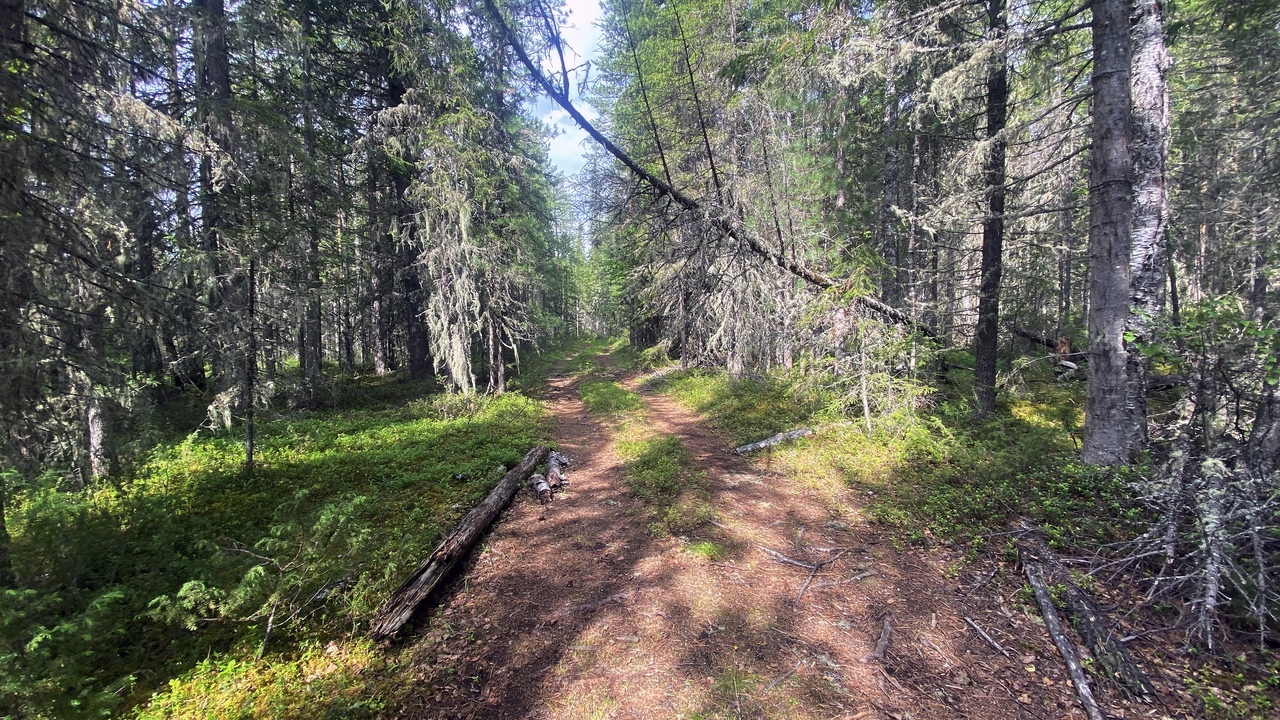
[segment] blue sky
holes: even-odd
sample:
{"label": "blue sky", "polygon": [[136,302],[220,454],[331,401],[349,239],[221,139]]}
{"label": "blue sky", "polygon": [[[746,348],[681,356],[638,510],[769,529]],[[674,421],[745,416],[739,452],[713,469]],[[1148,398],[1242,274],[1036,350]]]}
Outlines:
{"label": "blue sky", "polygon": [[[583,154],[587,150],[590,139],[562,109],[547,97],[541,96],[534,104],[534,114],[560,133],[550,141],[549,156],[552,163],[567,177],[576,173],[584,164]],[[567,0],[566,7],[570,13],[568,21],[562,28],[562,34],[567,46],[566,62],[571,67],[587,62],[594,63],[597,56],[600,31],[597,25],[602,11],[597,0]],[[575,80],[572,90],[572,101],[588,120],[593,120],[599,114],[578,95],[578,88]],[[544,70],[559,70],[548,61],[544,60]]]}

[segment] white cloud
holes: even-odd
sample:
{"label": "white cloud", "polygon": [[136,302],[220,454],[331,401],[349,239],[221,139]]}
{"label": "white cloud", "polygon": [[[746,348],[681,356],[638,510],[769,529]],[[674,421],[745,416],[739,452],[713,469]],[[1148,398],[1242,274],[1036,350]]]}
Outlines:
{"label": "white cloud", "polygon": [[[585,163],[584,153],[591,141],[587,135],[565,111],[547,97],[541,95],[533,103],[533,113],[561,133],[550,141],[549,159],[566,176],[576,173]],[[568,21],[561,29],[566,51],[566,65],[572,67],[594,62],[599,53],[600,29],[596,26],[602,16],[598,0],[567,0],[566,7],[570,13]],[[571,101],[587,120],[594,120],[600,114],[579,96],[576,80],[571,77]],[[558,57],[554,63],[549,59],[544,59],[544,70],[558,70]]]}

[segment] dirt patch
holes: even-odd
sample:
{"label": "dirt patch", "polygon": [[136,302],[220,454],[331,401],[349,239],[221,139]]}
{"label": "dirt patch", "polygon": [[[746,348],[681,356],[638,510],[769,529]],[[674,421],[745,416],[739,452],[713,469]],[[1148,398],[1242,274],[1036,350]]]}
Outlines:
{"label": "dirt patch", "polygon": [[[667,397],[645,393],[646,419],[620,433],[589,415],[577,397],[575,377],[552,376],[547,393],[560,446],[573,460],[570,488],[546,507],[522,492],[506,516],[451,583],[404,650],[419,683],[401,698],[398,716],[439,718],[598,718],[709,717],[860,718],[1083,718],[1064,670],[1037,619],[1012,606],[995,576],[957,577],[957,558],[945,552],[896,547],[889,535],[860,520],[858,496],[778,475],[756,463],[729,455],[727,442],[695,415]],[[705,476],[716,519],[687,537],[655,537],[647,532],[646,509],[626,492],[615,435],[677,434]],[[870,660],[887,618],[892,629],[884,660]],[[1006,659],[976,633],[966,616],[1010,651]],[[627,386],[643,393],[634,378]]]}

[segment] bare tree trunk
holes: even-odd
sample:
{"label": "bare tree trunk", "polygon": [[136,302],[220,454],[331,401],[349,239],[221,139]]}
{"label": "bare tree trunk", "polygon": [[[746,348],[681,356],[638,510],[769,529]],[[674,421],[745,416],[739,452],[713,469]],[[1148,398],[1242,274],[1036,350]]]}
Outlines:
{"label": "bare tree trunk", "polygon": [[[1252,244],[1250,295],[1251,315],[1254,320],[1261,323],[1268,319],[1266,300],[1268,280],[1266,269],[1266,251],[1271,241],[1266,213],[1267,209],[1265,203],[1259,202],[1254,210],[1251,226]],[[1257,149],[1257,166],[1260,170],[1266,166],[1266,146]]]}
{"label": "bare tree trunk", "polygon": [[989,62],[986,84],[986,136],[990,145],[984,167],[988,208],[983,223],[978,315],[975,348],[975,417],[983,417],[995,410],[1000,288],[1003,265],[1002,254],[1004,234],[1006,142],[1001,134],[1007,123],[1008,73],[1007,49],[1003,45],[1007,31],[1004,0],[989,0],[987,7],[990,34],[989,42],[999,45]]}
{"label": "bare tree trunk", "polygon": [[312,26],[310,11],[304,8],[302,12],[302,85],[303,141],[308,163],[304,169],[305,220],[308,243],[307,249],[306,304],[303,322],[303,344],[300,362],[303,372],[303,383],[307,407],[315,408],[317,402],[322,370],[322,333],[320,264],[321,266],[319,217],[317,211],[317,181],[318,163],[315,140],[315,115],[312,82],[311,42]]}
{"label": "bare tree trunk", "polygon": [[369,344],[371,348],[373,371],[378,375],[385,374],[391,370],[387,352],[389,339],[387,302],[390,291],[390,283],[386,276],[385,266],[383,221],[379,213],[381,209],[378,201],[379,167],[372,149],[368,163],[367,202],[368,208],[367,259],[369,278]]}
{"label": "bare tree trunk", "polygon": [[1167,234],[1170,212],[1166,187],[1166,167],[1168,154],[1170,113],[1167,74],[1170,62],[1165,42],[1162,0],[1137,0],[1132,36],[1131,89],[1133,106],[1132,141],[1133,185],[1133,208],[1130,256],[1130,309],[1126,336],[1134,338],[1125,345],[1128,354],[1125,405],[1130,455],[1145,449],[1147,442],[1146,384],[1151,362],[1139,349],[1140,344],[1151,340],[1154,322],[1164,314]]}
{"label": "bare tree trunk", "polygon": [[879,222],[881,251],[886,266],[882,275],[882,291],[885,302],[897,308],[901,301],[901,289],[898,279],[900,240],[898,236],[895,209],[897,202],[899,159],[897,132],[899,99],[896,87],[896,65],[890,62],[886,78],[883,120],[883,136],[886,142],[884,157],[883,182]]}
{"label": "bare tree trunk", "polygon": [[256,258],[251,258],[247,278],[246,316],[247,349],[242,394],[242,403],[245,412],[244,441],[245,456],[243,469],[246,475],[250,475],[254,472],[256,433],[255,423],[258,343],[256,332],[256,298],[257,288],[256,283],[257,265]]}
{"label": "bare tree trunk", "polygon": [[1131,122],[1129,4],[1122,0],[1095,0],[1093,7],[1093,138],[1091,152],[1090,198],[1089,361],[1084,436],[1082,459],[1089,464],[1112,465],[1128,462],[1128,444],[1125,431],[1126,357],[1124,331],[1129,312],[1130,257],[1129,252],[1132,209],[1131,164],[1129,141]]}
{"label": "bare tree trunk", "polygon": [[[6,139],[0,146],[0,237],[4,238],[0,245],[0,366],[5,380],[13,379],[6,367],[23,344],[19,320],[24,297],[31,283],[28,261],[29,236],[16,223],[26,180],[26,169],[16,142]],[[25,60],[24,23],[26,5],[24,0],[0,0],[0,129],[0,137],[18,137],[24,104],[22,100],[24,85],[23,74],[9,70]],[[10,588],[16,585],[10,554],[11,543],[5,520],[8,488],[0,474],[0,588]],[[0,397],[0,417],[6,423],[23,400],[7,390]]]}

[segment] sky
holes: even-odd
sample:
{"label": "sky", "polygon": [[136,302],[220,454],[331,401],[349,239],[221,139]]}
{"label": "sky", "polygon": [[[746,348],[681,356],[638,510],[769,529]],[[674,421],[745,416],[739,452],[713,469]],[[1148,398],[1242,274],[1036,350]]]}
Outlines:
{"label": "sky", "polygon": [[[567,113],[543,94],[534,104],[534,114],[560,133],[550,141],[549,156],[551,161],[567,178],[580,170],[585,163],[584,155],[591,141]],[[596,26],[602,13],[598,0],[567,0],[566,7],[570,14],[568,20],[561,29],[563,37],[568,46],[566,50],[566,62],[570,68],[585,62],[594,63],[599,51],[600,29]],[[577,83],[571,74],[571,98],[575,106],[590,121],[598,117],[598,112],[579,96]],[[550,60],[544,60],[544,70],[560,70],[550,64]]]}

